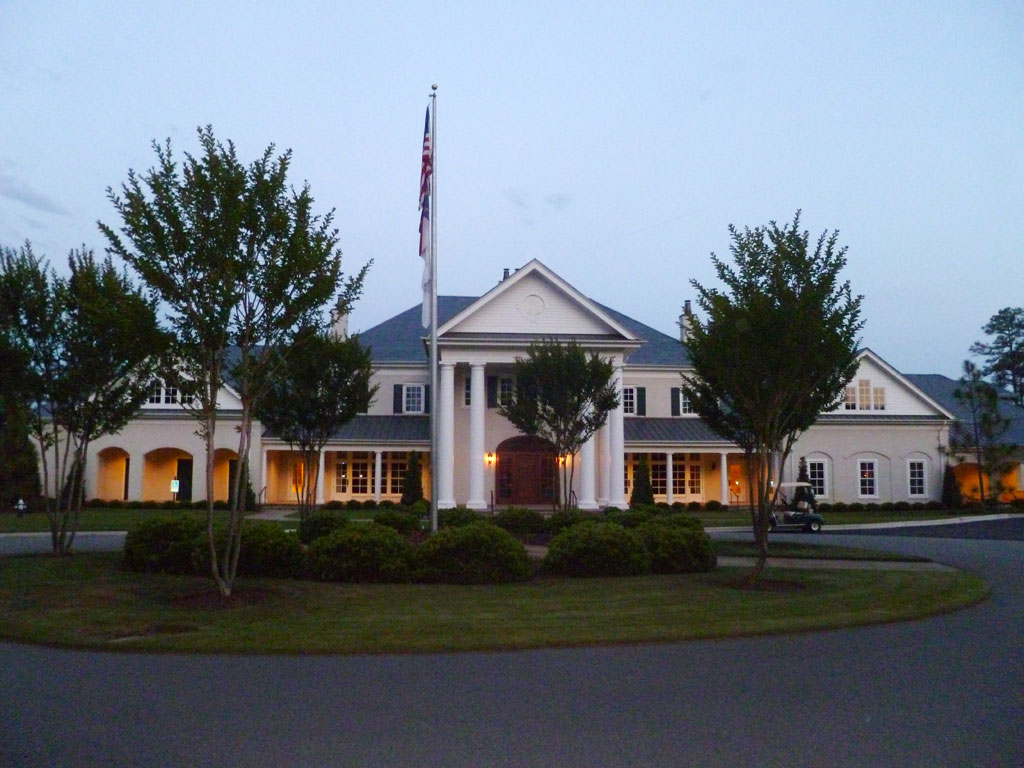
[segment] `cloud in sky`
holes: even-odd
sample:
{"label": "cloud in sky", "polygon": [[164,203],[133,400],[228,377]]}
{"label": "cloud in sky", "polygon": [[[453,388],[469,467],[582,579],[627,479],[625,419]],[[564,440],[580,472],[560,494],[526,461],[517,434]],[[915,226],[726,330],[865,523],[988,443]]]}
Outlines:
{"label": "cloud in sky", "polygon": [[19,202],[39,212],[54,214],[64,216],[70,216],[71,212],[59,203],[48,196],[34,190],[26,183],[12,176],[0,174],[0,196]]}

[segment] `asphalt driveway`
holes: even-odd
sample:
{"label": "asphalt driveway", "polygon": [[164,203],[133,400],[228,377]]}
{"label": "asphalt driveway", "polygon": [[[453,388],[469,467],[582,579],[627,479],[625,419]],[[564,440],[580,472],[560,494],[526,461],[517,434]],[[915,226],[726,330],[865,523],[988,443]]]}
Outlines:
{"label": "asphalt driveway", "polygon": [[[172,765],[283,766],[824,766],[1012,766],[1024,764],[1024,655],[1024,544],[1012,520],[997,537],[985,539],[886,535],[873,537],[869,546],[923,555],[983,574],[995,590],[992,599],[967,610],[917,622],[787,636],[641,646],[482,654],[380,657],[226,657],[90,653],[0,644],[0,763],[13,766]],[[867,546],[861,534],[822,535],[830,543]]]}

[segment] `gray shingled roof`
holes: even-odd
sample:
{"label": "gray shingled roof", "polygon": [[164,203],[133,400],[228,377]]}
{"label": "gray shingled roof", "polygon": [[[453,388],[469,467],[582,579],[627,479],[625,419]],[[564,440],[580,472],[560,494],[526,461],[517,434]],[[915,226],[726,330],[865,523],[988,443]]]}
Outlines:
{"label": "gray shingled roof", "polygon": [[[426,416],[390,415],[359,415],[336,431],[331,437],[332,441],[344,442],[403,443],[415,443],[420,442],[430,444],[430,422]],[[264,437],[275,437],[268,428],[264,433]]]}
{"label": "gray shingled roof", "polygon": [[[940,374],[905,374],[906,378],[926,394],[941,404],[961,421],[970,423],[970,414],[963,404],[954,397],[954,392],[960,382]],[[1000,415],[1011,420],[1010,427],[1004,438],[1006,442],[1024,446],[1024,409],[1002,399],[999,404]]]}
{"label": "gray shingled roof", "polygon": [[[401,362],[426,363],[426,351],[423,342],[426,331],[421,324],[421,305],[416,305],[359,334],[360,343],[371,348],[373,361],[377,363]],[[643,346],[630,355],[627,363],[635,365],[667,366],[677,368],[688,367],[690,363],[686,348],[677,339],[596,302],[593,302],[629,331],[645,342]],[[438,296],[438,316],[441,325],[446,322],[476,301],[477,297],[455,296]]]}
{"label": "gray shingled roof", "polygon": [[731,445],[732,443],[715,433],[702,419],[690,417],[682,418],[657,418],[629,417],[624,420],[624,439],[627,444],[631,442],[650,443],[721,443]]}

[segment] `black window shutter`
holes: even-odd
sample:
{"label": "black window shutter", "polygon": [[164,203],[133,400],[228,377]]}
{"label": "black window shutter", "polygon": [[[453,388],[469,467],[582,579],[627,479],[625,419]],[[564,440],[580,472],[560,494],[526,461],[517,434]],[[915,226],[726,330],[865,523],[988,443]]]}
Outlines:
{"label": "black window shutter", "polygon": [[487,390],[487,408],[496,408],[498,404],[498,377],[494,376],[488,376],[486,380]]}
{"label": "black window shutter", "polygon": [[636,389],[635,410],[637,416],[646,416],[646,387],[637,387]]}
{"label": "black window shutter", "polygon": [[395,384],[393,390],[393,414],[402,414],[404,410],[403,393],[403,385],[399,384]]}
{"label": "black window shutter", "polygon": [[431,413],[431,388],[429,384],[424,386],[424,399],[423,412],[427,414]]}
{"label": "black window shutter", "polygon": [[671,389],[671,416],[680,416],[680,402],[681,388],[676,387]]}

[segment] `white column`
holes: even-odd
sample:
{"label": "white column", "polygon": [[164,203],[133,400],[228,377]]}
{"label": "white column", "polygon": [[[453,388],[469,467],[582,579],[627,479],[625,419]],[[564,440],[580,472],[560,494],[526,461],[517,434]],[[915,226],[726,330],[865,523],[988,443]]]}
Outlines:
{"label": "white column", "polygon": [[611,459],[610,444],[610,428],[607,421],[599,432],[599,481],[598,504],[601,508],[609,504],[610,492]]}
{"label": "white column", "polygon": [[374,496],[374,500],[379,503],[381,499],[382,479],[382,453],[384,452],[378,450],[374,452],[375,459],[374,470],[374,482],[373,486]]}
{"label": "white column", "polygon": [[666,503],[671,505],[674,501],[673,467],[673,452],[666,452]]}
{"label": "white column", "polygon": [[578,501],[579,509],[590,510],[597,509],[598,505],[595,496],[595,474],[596,434],[590,437],[581,447],[578,457],[580,464],[580,495]]}
{"label": "white column", "polygon": [[720,453],[720,488],[721,504],[728,506],[730,499],[729,493],[728,472],[728,453],[724,451]]}
{"label": "white column", "polygon": [[485,369],[483,364],[472,364],[470,375],[470,430],[469,453],[469,498],[467,505],[470,509],[481,510],[488,508],[484,496],[485,464],[484,460],[485,442],[485,410],[486,400]]}
{"label": "white column", "polygon": [[437,465],[439,474],[437,483],[438,491],[438,508],[455,507],[454,490],[454,364],[444,363],[440,366],[440,390],[438,394],[438,447],[439,453]]}
{"label": "white column", "polygon": [[315,503],[319,505],[324,503],[325,487],[325,451],[321,449],[319,455],[317,481],[317,486],[315,498]]}
{"label": "white column", "polygon": [[623,370],[621,366],[616,366],[614,374],[614,384],[619,400],[619,405],[610,415],[610,450],[611,454],[610,471],[610,494],[609,503],[614,506],[625,508],[629,502],[625,498],[624,475],[624,416],[622,400],[622,376]]}

